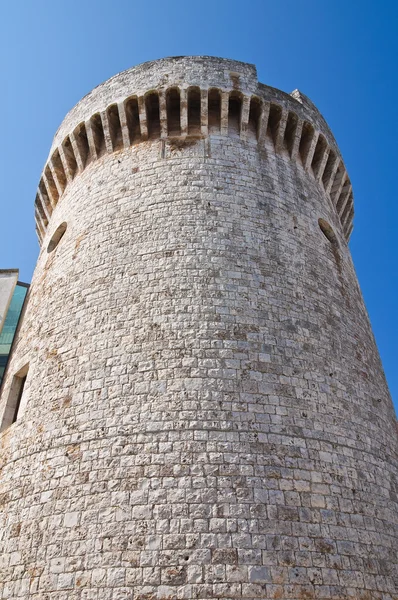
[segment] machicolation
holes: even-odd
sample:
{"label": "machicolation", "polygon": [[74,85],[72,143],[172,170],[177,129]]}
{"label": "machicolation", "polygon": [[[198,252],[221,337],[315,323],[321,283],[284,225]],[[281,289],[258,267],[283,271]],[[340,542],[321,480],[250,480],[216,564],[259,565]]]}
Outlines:
{"label": "machicolation", "polygon": [[306,120],[309,116],[300,104],[307,101],[298,90],[271,102],[261,83],[251,96],[238,90],[239,74],[231,74],[229,88],[201,88],[197,86],[174,86],[148,91],[141,95],[133,95],[105,107],[76,125],[52,151],[41,178],[35,203],[37,230],[40,242],[45,234],[52,211],[62,196],[67,185],[87,167],[106,153],[113,153],[139,143],[158,138],[163,140],[205,137],[209,135],[238,136],[243,140],[288,156],[314,177],[322,185],[335,207],[347,241],[352,233],[354,212],[352,187],[339,152],[327,127],[317,128],[323,122],[314,124]]}

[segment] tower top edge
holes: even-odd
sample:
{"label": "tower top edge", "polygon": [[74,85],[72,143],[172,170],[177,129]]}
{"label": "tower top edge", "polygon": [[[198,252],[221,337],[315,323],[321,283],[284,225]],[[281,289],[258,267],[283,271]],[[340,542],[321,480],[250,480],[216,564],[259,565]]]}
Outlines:
{"label": "tower top edge", "polygon": [[0,269],[0,277],[9,275],[14,274],[19,274],[19,269],[17,268],[8,268],[4,269]]}
{"label": "tower top edge", "polygon": [[219,57],[208,55],[187,55],[185,56],[175,56],[165,57],[143,62],[128,68],[113,75],[109,78],[103,81],[93,88],[86,94],[68,111],[55,134],[56,137],[65,120],[96,93],[101,92],[104,88],[118,83],[122,84],[126,78],[141,77],[146,74],[149,74],[151,70],[162,69],[165,67],[177,66],[184,67],[184,63],[195,64],[195,66],[207,64],[220,67],[223,66],[233,71],[233,67],[251,71],[252,78],[257,82],[257,70],[255,64],[228,58]]}
{"label": "tower top edge", "polygon": [[278,102],[285,106],[294,105],[302,117],[316,121],[322,121],[322,127],[330,137],[330,131],[320,112],[312,102],[303,102],[301,98],[307,98],[300,92],[298,99],[294,92],[288,93],[258,81],[257,69],[254,64],[228,58],[203,55],[179,56],[166,57],[141,63],[118,73],[96,86],[78,101],[66,115],[55,133],[50,153],[77,125],[97,112],[101,113],[110,105],[124,100],[130,96],[143,96],[149,91],[174,86],[196,86],[203,88],[237,89],[243,93],[264,95],[268,100]]}
{"label": "tower top edge", "polygon": [[[206,56],[167,57],[140,64],[113,76],[84,96],[66,116],[56,134],[39,183],[35,203],[35,211],[38,237],[41,243],[52,213],[68,183],[90,163],[106,153],[111,154],[122,147],[126,149],[136,142],[154,139],[153,132],[164,139],[172,134],[184,136],[192,132],[189,111],[199,93],[200,135],[205,136],[210,134],[208,123],[209,104],[218,115],[220,136],[229,135],[229,112],[237,103],[239,112],[239,137],[246,142],[250,123],[260,148],[268,135],[276,153],[285,147],[294,161],[299,153],[302,166],[308,173],[314,162],[314,175],[319,179],[325,174],[326,192],[342,199],[337,207],[344,224],[344,233],[347,238],[352,219],[352,188],[334,137],[321,113],[309,98],[296,89],[290,94],[259,82],[255,65],[231,59]],[[172,121],[170,107],[173,102],[179,115],[179,123],[176,130]]]}
{"label": "tower top edge", "polygon": [[[170,63],[182,63],[187,61],[196,63],[203,62],[216,64],[217,62],[220,66],[222,63],[227,66],[239,65],[244,68],[248,68],[254,71],[254,72],[257,77],[257,70],[255,64],[237,60],[235,59],[220,57],[209,55],[184,55],[182,56],[177,56],[161,57],[161,58],[143,62],[117,73],[95,87],[92,91],[104,84],[108,83],[122,75],[132,72],[143,70],[148,70],[155,66]],[[81,99],[83,100],[85,96]]]}

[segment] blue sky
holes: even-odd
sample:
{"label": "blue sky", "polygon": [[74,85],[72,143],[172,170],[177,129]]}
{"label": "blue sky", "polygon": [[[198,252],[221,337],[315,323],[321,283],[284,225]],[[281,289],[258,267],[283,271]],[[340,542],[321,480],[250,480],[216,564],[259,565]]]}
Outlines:
{"label": "blue sky", "polygon": [[398,86],[396,59],[398,55],[398,2],[384,0],[378,3],[365,0],[272,0],[203,0],[194,3],[180,0],[141,2],[130,0],[114,2],[99,0],[13,0],[0,6],[0,57],[2,134],[0,147],[1,207],[0,268],[20,267],[20,280],[30,281],[38,253],[33,217],[35,190],[55,132],[67,111],[92,88],[114,74],[139,63],[166,56],[207,54],[232,58],[256,64],[260,81],[288,92],[298,88],[312,99],[326,118],[339,144],[353,185],[356,211],[355,227],[350,246],[393,398],[398,406],[398,371],[396,367],[396,348],[398,337],[398,243],[396,229],[398,221],[397,166],[398,121],[396,117]]}

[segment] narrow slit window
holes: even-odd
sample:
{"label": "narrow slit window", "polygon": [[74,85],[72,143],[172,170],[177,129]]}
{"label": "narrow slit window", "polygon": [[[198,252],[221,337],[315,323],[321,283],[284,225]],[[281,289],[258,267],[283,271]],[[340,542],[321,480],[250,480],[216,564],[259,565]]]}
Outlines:
{"label": "narrow slit window", "polygon": [[17,419],[23,393],[27,377],[27,373],[26,375],[19,377],[14,378],[19,381],[16,384],[18,388],[17,393],[16,402],[13,415],[12,423],[16,422]]}
{"label": "narrow slit window", "polygon": [[190,88],[188,91],[188,134],[190,135],[201,134],[201,94],[199,88]]}
{"label": "narrow slit window", "polygon": [[178,89],[172,88],[167,91],[166,98],[167,121],[168,133],[169,136],[177,136],[181,135],[180,108],[180,93]]}

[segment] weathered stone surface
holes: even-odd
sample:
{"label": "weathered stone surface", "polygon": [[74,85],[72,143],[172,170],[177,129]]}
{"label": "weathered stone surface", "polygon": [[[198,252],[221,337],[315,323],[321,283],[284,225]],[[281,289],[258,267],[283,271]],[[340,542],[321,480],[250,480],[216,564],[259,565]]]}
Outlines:
{"label": "weathered stone surface", "polygon": [[[184,138],[160,137],[176,113],[167,113],[157,137],[144,140],[145,127],[153,127],[152,114],[139,113],[140,142],[125,148],[125,133],[120,146],[91,159],[69,179],[57,157],[46,176],[49,187],[58,170],[59,188],[53,187],[53,205],[43,197],[39,227],[42,246],[21,325],[0,398],[0,418],[7,404],[13,374],[30,363],[18,420],[0,435],[0,597],[57,600],[320,598],[396,599],[398,594],[397,551],[397,438],[394,412],[356,277],[333,193],[344,192],[345,172],[324,160],[311,141],[310,129],[297,124],[296,135],[308,134],[308,144],[296,142],[291,118],[284,119],[283,132],[254,130],[233,121],[229,111],[217,131]],[[183,88],[217,89],[254,94],[262,89],[269,102],[294,110],[339,153],[322,117],[311,103],[258,84],[254,66],[213,58],[157,60],[114,77],[87,96],[69,114],[57,134],[51,154],[78,125],[125,97],[178,83]],[[320,164],[337,178],[329,193],[317,175]],[[61,223],[68,225],[56,248],[48,254],[47,246]],[[84,158],[84,148],[75,132],[75,150]],[[319,227],[322,218],[334,233]],[[247,115],[247,101],[242,97],[243,115]]]}

